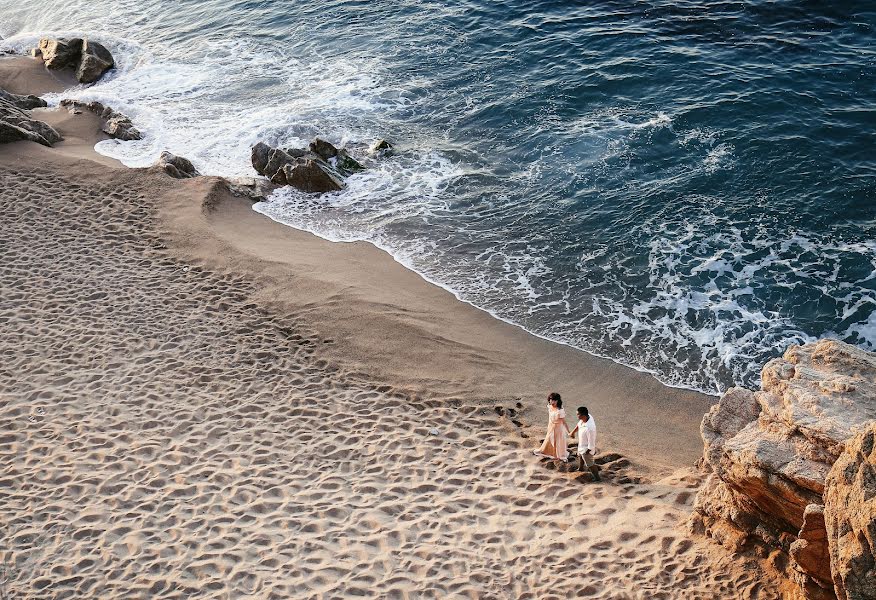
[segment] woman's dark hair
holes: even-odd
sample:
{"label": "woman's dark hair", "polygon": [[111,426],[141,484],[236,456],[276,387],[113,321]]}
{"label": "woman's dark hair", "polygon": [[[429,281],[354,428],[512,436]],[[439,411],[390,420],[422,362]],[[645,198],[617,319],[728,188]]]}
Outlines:
{"label": "woman's dark hair", "polygon": [[548,399],[550,401],[552,400],[556,402],[557,408],[562,408],[562,400],[560,394],[555,392],[553,392],[549,394]]}

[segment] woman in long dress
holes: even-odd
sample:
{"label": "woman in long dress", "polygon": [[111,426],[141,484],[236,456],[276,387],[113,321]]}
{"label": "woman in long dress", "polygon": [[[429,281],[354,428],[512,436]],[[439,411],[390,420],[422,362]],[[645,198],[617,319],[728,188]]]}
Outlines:
{"label": "woman in long dress", "polygon": [[533,453],[555,459],[559,459],[565,461],[568,457],[568,437],[570,430],[566,422],[566,415],[562,405],[562,400],[560,394],[554,392],[548,395],[548,402],[549,422],[546,436],[540,448]]}

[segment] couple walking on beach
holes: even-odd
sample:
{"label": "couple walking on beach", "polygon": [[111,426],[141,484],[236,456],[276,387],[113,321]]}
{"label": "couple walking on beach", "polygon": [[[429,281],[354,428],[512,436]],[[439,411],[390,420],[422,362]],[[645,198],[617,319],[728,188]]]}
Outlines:
{"label": "couple walking on beach", "polygon": [[546,436],[540,448],[534,452],[535,454],[564,461],[568,460],[568,438],[578,433],[578,446],[577,451],[579,471],[589,470],[594,481],[600,481],[599,473],[594,461],[594,456],[596,452],[596,428],[594,419],[586,407],[582,406],[577,408],[578,421],[574,429],[570,430],[566,420],[566,415],[560,393],[553,392],[548,395],[548,402],[549,422]]}

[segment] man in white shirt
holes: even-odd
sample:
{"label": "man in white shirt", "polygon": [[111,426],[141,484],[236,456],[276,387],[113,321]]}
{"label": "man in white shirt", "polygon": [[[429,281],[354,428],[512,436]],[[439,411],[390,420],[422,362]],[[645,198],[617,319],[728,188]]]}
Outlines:
{"label": "man in white shirt", "polygon": [[586,407],[578,407],[577,414],[579,419],[575,428],[570,432],[570,436],[574,435],[578,432],[578,447],[579,471],[584,471],[586,467],[590,472],[594,481],[601,481],[598,471],[598,467],[595,465],[594,458],[596,451],[596,430],[595,421]]}

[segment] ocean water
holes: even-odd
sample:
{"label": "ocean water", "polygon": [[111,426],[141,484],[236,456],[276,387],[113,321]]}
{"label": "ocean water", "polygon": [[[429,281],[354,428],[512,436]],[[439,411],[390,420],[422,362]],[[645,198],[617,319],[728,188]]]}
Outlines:
{"label": "ocean water", "polygon": [[279,221],[337,241],[368,240],[462,299],[535,333],[650,372],[665,383],[715,393],[734,385],[756,385],[761,365],[789,345],[830,335],[872,350],[876,344],[876,7],[866,2],[763,1],[743,2],[396,1],[86,0],[0,2],[0,48],[27,49],[43,34],[84,34],[105,43],[117,57],[119,69],[93,87],[72,89],[62,96],[101,100],[130,115],[146,137],[140,142],[101,141],[97,149],[134,167],[151,164],[163,148],[185,156],[206,174],[253,175],[248,152],[255,142],[300,146],[316,134],[356,149],[381,136],[395,142],[398,152],[350,179],[345,191],[316,198],[285,189],[255,209]]}

